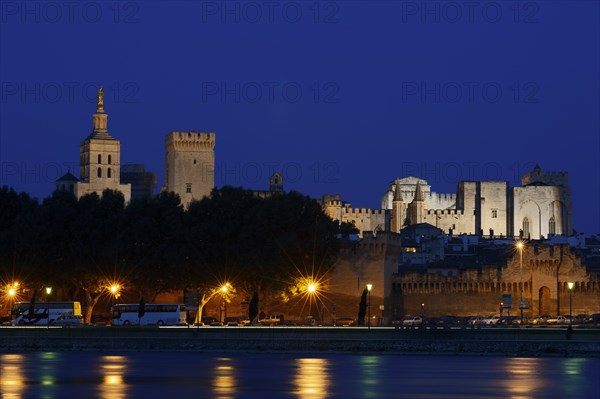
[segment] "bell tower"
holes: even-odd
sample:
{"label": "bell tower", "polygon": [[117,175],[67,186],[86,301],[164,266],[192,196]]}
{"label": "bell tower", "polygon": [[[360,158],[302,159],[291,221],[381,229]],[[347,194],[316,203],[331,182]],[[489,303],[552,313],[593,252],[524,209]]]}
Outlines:
{"label": "bell tower", "polygon": [[131,184],[120,185],[120,141],[111,136],[108,131],[107,124],[108,116],[105,112],[104,107],[104,93],[102,87],[99,87],[97,105],[96,111],[93,115],[93,128],[92,132],[85,140],[80,143],[80,181],[77,185],[77,198],[95,191],[100,197],[105,189],[119,190],[123,193],[126,202],[129,202],[131,194]]}

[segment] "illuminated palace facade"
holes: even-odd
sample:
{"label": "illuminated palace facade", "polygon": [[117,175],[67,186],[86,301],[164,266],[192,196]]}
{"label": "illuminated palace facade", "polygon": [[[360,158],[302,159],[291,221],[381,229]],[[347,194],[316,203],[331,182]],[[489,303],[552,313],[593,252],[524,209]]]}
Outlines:
{"label": "illuminated palace facade", "polygon": [[437,227],[448,234],[459,234],[501,236],[507,237],[520,236],[526,239],[538,239],[552,235],[573,235],[571,191],[568,182],[568,174],[563,172],[543,172],[538,165],[531,172],[522,176],[522,186],[511,188],[507,181],[462,181],[458,183],[457,192],[450,194],[442,194],[431,191],[431,187],[426,180],[410,177],[395,180],[391,182],[382,198],[380,210],[352,208],[350,203],[342,200],[339,195],[325,195],[322,200],[325,211],[334,220],[353,223],[361,233],[365,231],[389,231],[398,233],[406,226],[427,223]]}

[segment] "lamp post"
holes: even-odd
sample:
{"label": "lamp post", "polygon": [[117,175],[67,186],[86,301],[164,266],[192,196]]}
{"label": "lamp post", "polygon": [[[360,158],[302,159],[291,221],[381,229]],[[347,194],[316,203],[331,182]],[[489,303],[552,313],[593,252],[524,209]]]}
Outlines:
{"label": "lamp post", "polygon": [[524,245],[522,241],[519,241],[516,246],[519,250],[520,258],[520,299],[519,303],[520,313],[520,326],[524,325],[523,324],[523,282],[522,265],[523,267],[522,258],[522,254]]}
{"label": "lamp post", "polygon": [[572,291],[574,287],[574,283],[572,282],[568,282],[567,285],[568,285],[569,295],[570,312],[569,315],[570,316],[569,323],[569,328],[572,328]]}
{"label": "lamp post", "polygon": [[52,291],[52,287],[47,287],[45,288],[46,294],[46,298],[47,316],[47,329],[49,329],[50,321],[50,313],[49,311],[50,307],[48,299]]}
{"label": "lamp post", "polygon": [[368,284],[366,285],[368,292],[368,329],[370,332],[371,322],[371,317],[370,313],[371,303],[371,296],[372,284]]}
{"label": "lamp post", "polygon": [[223,301],[220,310],[221,311],[220,320],[224,325],[226,317],[226,296],[229,290],[229,283],[225,283],[220,289]]}

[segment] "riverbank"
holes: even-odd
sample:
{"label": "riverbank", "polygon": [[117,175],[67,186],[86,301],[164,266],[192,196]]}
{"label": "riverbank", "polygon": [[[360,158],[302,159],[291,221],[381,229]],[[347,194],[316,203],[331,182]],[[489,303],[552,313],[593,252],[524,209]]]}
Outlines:
{"label": "riverbank", "polygon": [[373,328],[369,330],[362,328],[328,328],[266,327],[261,328],[245,327],[160,328],[152,327],[130,327],[32,328],[8,327],[0,329],[0,352],[38,351],[82,351],[93,350],[117,352],[122,351],[175,351],[198,352],[292,352],[315,353],[327,352],[473,355],[544,356],[600,357],[600,329],[581,330],[576,329],[569,340],[563,329],[413,329]]}

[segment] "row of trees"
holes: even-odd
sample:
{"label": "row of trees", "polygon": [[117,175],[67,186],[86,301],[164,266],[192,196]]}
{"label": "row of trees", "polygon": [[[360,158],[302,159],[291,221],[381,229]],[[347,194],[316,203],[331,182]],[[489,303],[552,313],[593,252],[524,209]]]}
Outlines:
{"label": "row of trees", "polygon": [[214,190],[210,196],[192,203],[185,211],[177,194],[167,192],[125,204],[122,194],[117,191],[106,190],[101,197],[95,194],[87,195],[77,200],[71,192],[57,191],[40,203],[26,195],[3,186],[0,190],[0,278],[6,281],[24,281],[32,290],[49,284],[61,289],[74,299],[84,302],[86,322],[90,321],[94,306],[113,282],[124,283],[127,290],[151,301],[160,293],[181,290],[196,292],[205,300],[215,294],[215,288],[227,281],[234,283],[236,289],[253,298],[286,293],[295,277],[328,273],[339,251],[338,233],[352,232],[351,226],[334,222],[324,214],[318,202],[295,192],[285,193],[267,198],[258,198],[252,191],[230,187]]}

